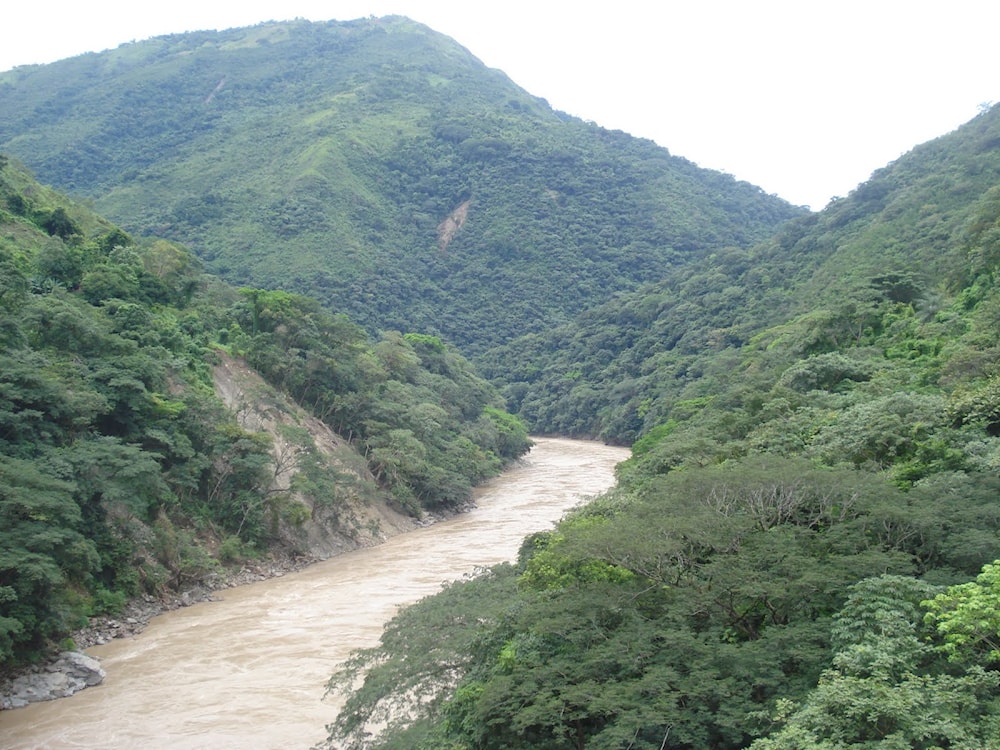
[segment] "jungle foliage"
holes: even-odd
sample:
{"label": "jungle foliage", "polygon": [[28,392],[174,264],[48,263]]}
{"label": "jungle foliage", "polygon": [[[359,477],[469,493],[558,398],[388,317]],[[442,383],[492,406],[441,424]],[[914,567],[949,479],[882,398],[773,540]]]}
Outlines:
{"label": "jungle foliage", "polygon": [[[527,448],[526,428],[632,444],[615,490],[525,543],[517,561],[447,587],[390,621],[378,646],[359,652],[330,682],[348,698],[330,741],[350,748],[785,750],[984,748],[1000,743],[998,595],[1000,455],[1000,107],[899,159],[815,215],[638,140],[556,113],[448,40],[404,18],[321,24],[302,22],[166,37],[0,75],[0,146],[23,158],[49,182],[91,197],[125,229],[107,224],[4,165],[0,290],[0,652],[6,658],[34,655],[87,612],[115,608],[124,595],[206,575],[214,564],[204,539],[227,536],[253,549],[267,545],[280,504],[268,442],[242,429],[211,394],[209,362],[219,346],[240,357],[359,447],[370,470],[399,505],[417,512],[460,503],[472,484]],[[245,286],[239,290],[205,278],[193,257],[169,239],[189,242],[208,267]],[[500,387],[513,415],[451,345],[458,343]],[[330,479],[312,472],[302,482],[328,488]]]}
{"label": "jungle foliage", "polygon": [[758,452],[783,452],[890,471],[903,483],[946,469],[986,469],[996,460],[992,407],[998,339],[996,279],[1000,201],[1000,109],[993,108],[947,136],[921,146],[873,175],[872,179],[818,214],[789,222],[773,238],[748,250],[730,248],[666,273],[661,281],[587,311],[570,324],[543,334],[527,335],[481,358],[484,373],[503,387],[510,405],[535,431],[590,436],[636,446],[637,460],[696,463]]}
{"label": "jungle foliage", "polygon": [[[397,505],[416,515],[465,503],[473,486],[530,447],[523,424],[503,410],[498,394],[456,353],[432,335],[388,333],[374,342],[357,325],[322,311],[316,301],[283,292],[232,288],[202,274],[201,265],[185,248],[164,240],[136,240],[119,228],[39,184],[7,157],[0,158],[0,669],[38,656],[93,614],[116,612],[128,597],[188,587],[219,571],[220,561],[267,553],[280,522],[295,523],[299,512],[276,480],[281,461],[268,434],[245,430],[214,393],[212,366],[222,351],[245,358],[277,389],[325,420],[364,455],[376,481]],[[294,489],[334,503],[346,480],[344,474],[301,441],[303,468]]]}
{"label": "jungle foliage", "polygon": [[733,177],[700,168],[656,145],[558,113],[449,39],[403,17],[322,23],[299,21],[161,37],[43,66],[24,66],[0,75],[0,149],[21,158],[44,182],[95,201],[96,208],[133,234],[163,237],[190,246],[211,270],[235,284],[305,293],[369,330],[414,330],[437,335],[471,357],[529,331],[544,331],[618,292],[659,278],[667,268],[728,245],[744,247],[769,236],[783,220],[806,213]]}
{"label": "jungle foliage", "polygon": [[[348,706],[330,730],[330,745],[345,748],[557,749],[796,750],[983,748],[1000,745],[1000,620],[998,616],[1000,413],[997,408],[1000,108],[993,108],[954,133],[916,149],[819,214],[790,222],[771,239],[748,250],[730,248],[666,273],[662,280],[585,313],[569,326],[524,337],[482,358],[514,407],[537,430],[608,438],[633,446],[633,457],[619,467],[617,487],[547,532],[527,540],[516,563],[495,568],[412,606],[387,626],[380,645],[359,652],[331,680],[331,689],[346,692]],[[421,642],[428,632],[443,633],[431,649]]]}

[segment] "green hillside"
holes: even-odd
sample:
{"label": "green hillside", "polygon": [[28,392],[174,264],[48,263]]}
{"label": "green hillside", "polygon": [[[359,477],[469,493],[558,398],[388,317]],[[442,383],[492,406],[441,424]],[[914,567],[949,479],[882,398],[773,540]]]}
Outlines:
{"label": "green hillside", "polygon": [[730,248],[666,274],[663,280],[586,313],[556,332],[519,339],[497,355],[492,376],[506,380],[509,398],[536,427],[564,434],[598,434],[633,444],[633,457],[619,468],[618,487],[524,544],[519,559],[421,601],[387,624],[380,645],[359,652],[329,683],[347,697],[347,707],[330,730],[331,746],[361,748],[737,750],[872,750],[1000,747],[1000,440],[1000,288],[1000,112],[997,106],[953,133],[914,150],[817,215],[794,221],[751,250]]}
{"label": "green hillside", "polygon": [[0,76],[0,149],[21,158],[43,181],[88,200],[132,234],[164,237],[190,246],[212,271],[237,284],[282,289],[311,296],[371,330],[418,330],[441,336],[470,356],[529,331],[543,331],[620,292],[722,246],[746,247],[770,235],[781,221],[805,213],[755,187],[673,156],[663,147],[563,115],[488,68],[455,42],[403,17],[345,22],[265,24],[251,28],[167,36],[46,65],[21,67]]}
{"label": "green hillside", "polygon": [[[228,564],[273,556],[312,555],[302,532],[311,525],[349,545],[382,532],[365,526],[375,506],[389,506],[417,517],[428,511],[447,511],[469,501],[472,485],[494,474],[530,447],[523,424],[505,412],[496,391],[457,353],[429,334],[389,332],[376,341],[349,320],[324,312],[315,300],[279,291],[230,287],[203,273],[197,260],[182,247],[164,240],[136,240],[90,210],[39,184],[7,157],[0,157],[0,678],[10,666],[40,657],[91,615],[117,614],[129,597],[169,595],[215,579]],[[256,369],[260,383],[227,409],[219,383],[222,362],[244,362]]]}
{"label": "green hillside", "polygon": [[[662,280],[588,311],[559,330],[518,339],[483,362],[486,374],[506,387],[512,405],[537,431],[594,436],[628,444],[669,422],[685,434],[695,431],[728,455],[736,439],[742,452],[755,451],[789,430],[788,418],[800,423],[798,441],[811,442],[840,413],[859,403],[905,391],[953,401],[976,382],[989,382],[995,342],[990,323],[1000,176],[1000,112],[995,107],[955,132],[920,147],[874,174],[871,180],[820,213],[792,221],[769,240],[750,249],[728,248],[665,274]],[[807,402],[829,391],[821,409]]]}
{"label": "green hillside", "polygon": [[[87,615],[116,610],[128,596],[206,579],[225,562],[294,548],[294,530],[322,518],[344,534],[360,534],[360,509],[381,499],[415,515],[462,504],[473,485],[528,449],[527,429],[631,444],[615,488],[524,543],[517,560],[455,583],[394,617],[377,646],[358,652],[330,681],[347,703],[330,732],[330,747],[424,750],[984,750],[1000,743],[1000,106],[889,164],[851,194],[813,215],[643,141],[555,113],[448,39],[404,18],[337,23],[296,22],[167,37],[0,75],[0,147],[114,219],[115,225],[34,180],[11,159],[0,165],[0,664],[35,659]],[[235,361],[262,380],[257,413],[284,414],[280,429],[255,432],[218,394],[218,367]],[[327,454],[306,427],[315,418],[347,454]],[[202,263],[241,285],[238,289],[204,273]],[[476,358],[482,378],[453,346]]]}

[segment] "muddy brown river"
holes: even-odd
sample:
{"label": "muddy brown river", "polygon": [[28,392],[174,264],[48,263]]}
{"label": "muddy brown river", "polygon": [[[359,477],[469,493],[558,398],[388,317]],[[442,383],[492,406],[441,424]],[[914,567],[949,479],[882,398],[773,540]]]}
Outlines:
{"label": "muddy brown river", "polygon": [[282,577],[217,593],[220,599],[160,615],[138,636],[87,650],[100,659],[107,675],[103,684],[67,698],[0,713],[0,748],[112,748],[306,749],[326,738],[324,728],[337,714],[337,700],[323,698],[326,679],[353,649],[376,644],[383,625],[400,606],[437,591],[443,583],[471,573],[477,567],[513,559],[525,535],[549,528],[567,509],[613,485],[613,466],[628,456],[627,450],[584,441],[541,438],[526,459],[477,491],[477,509],[456,518],[392,538],[380,546],[348,553]]}

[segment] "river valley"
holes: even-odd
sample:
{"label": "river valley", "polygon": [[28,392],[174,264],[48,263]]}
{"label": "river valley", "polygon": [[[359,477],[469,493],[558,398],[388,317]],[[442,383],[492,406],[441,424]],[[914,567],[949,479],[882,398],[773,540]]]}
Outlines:
{"label": "river valley", "polygon": [[528,457],[476,491],[477,509],[444,522],[392,538],[381,545],[345,554],[283,577],[217,592],[219,600],[169,612],[154,619],[142,634],[89,649],[108,674],[103,684],[67,698],[0,713],[0,747],[23,749],[129,748],[234,749],[308,748],[325,738],[324,725],[332,721],[339,708],[335,700],[323,699],[326,679],[352,650],[377,643],[383,625],[400,606],[437,591],[443,583],[473,572],[475,568],[513,559],[525,535],[548,528],[579,501],[612,486],[614,465],[628,457],[628,450],[585,441],[539,438]]}

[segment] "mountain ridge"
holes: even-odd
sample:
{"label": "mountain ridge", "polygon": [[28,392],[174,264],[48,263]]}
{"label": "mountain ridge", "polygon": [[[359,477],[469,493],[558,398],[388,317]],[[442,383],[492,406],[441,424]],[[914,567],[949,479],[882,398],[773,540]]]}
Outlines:
{"label": "mountain ridge", "polygon": [[536,430],[595,436],[627,443],[671,417],[671,404],[704,397],[707,391],[735,380],[712,363],[713,357],[756,374],[754,383],[763,387],[760,373],[769,372],[776,381],[782,373],[771,369],[810,355],[855,349],[878,334],[885,306],[900,305],[912,316],[915,329],[939,316],[964,316],[968,310],[949,312],[950,305],[976,304],[979,297],[989,298],[989,275],[996,264],[993,234],[1000,177],[1000,110],[994,107],[955,131],[916,148],[873,174],[872,179],[820,212],[787,222],[773,237],[747,250],[727,249],[666,272],[662,279],[588,310],[563,327],[519,339],[490,353],[479,362],[487,376],[504,385],[509,401]]}
{"label": "mountain ridge", "polygon": [[[216,272],[234,283],[307,293],[370,330],[418,330],[441,336],[472,356],[528,330],[541,330],[612,294],[658,276],[664,268],[726,245],[750,245],[802,210],[722,173],[705,170],[657,145],[556,112],[450,39],[408,19],[396,18],[320,23],[296,21],[233,30],[172,35],[54,64],[0,75],[0,148],[23,159],[44,181],[94,200],[96,208],[136,234],[150,234],[186,243]],[[468,218],[441,253],[437,227],[465,203]]]}

